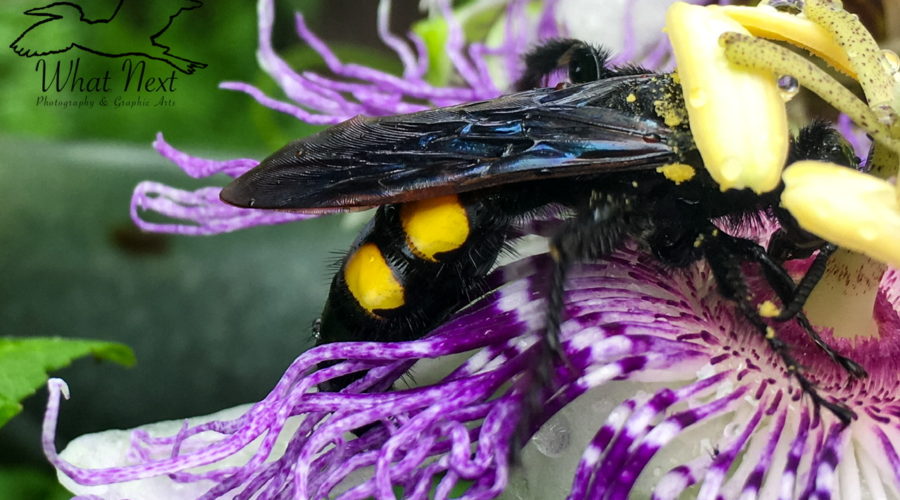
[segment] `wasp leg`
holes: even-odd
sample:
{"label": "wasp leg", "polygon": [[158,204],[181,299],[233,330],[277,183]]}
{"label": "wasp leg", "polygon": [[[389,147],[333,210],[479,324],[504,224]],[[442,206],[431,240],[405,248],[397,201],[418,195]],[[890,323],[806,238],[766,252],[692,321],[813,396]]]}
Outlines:
{"label": "wasp leg", "polygon": [[835,245],[829,243],[824,245],[820,250],[813,263],[796,288],[790,302],[786,302],[781,312],[775,319],[778,321],[784,321],[797,315],[802,309],[813,290],[824,274],[829,257],[838,249]]}
{"label": "wasp leg", "polygon": [[787,260],[804,259],[809,257],[825,243],[822,240],[813,236],[809,238],[798,237],[797,232],[801,230],[785,229],[787,224],[797,224],[793,217],[786,213],[785,209],[779,207],[774,210],[782,227],[773,234],[770,240],[767,251],[772,260],[780,263]]}
{"label": "wasp leg", "polygon": [[735,243],[743,240],[723,234],[716,228],[710,228],[704,233],[703,246],[704,252],[722,293],[733,300],[738,306],[745,318],[763,335],[771,349],[781,358],[787,369],[798,382],[803,392],[809,395],[817,409],[824,406],[835,415],[845,425],[849,424],[856,415],[852,410],[841,403],[828,401],[819,394],[814,385],[803,373],[791,354],[788,344],[779,338],[775,330],[768,326],[752,302],[749,288],[744,277],[741,265],[745,260],[738,248],[747,243]]}
{"label": "wasp leg", "polygon": [[590,197],[588,204],[577,212],[575,218],[566,222],[557,234],[550,241],[550,254],[554,262],[550,284],[547,294],[547,314],[544,334],[536,347],[536,359],[531,375],[533,381],[532,388],[524,398],[524,411],[513,441],[514,450],[518,450],[533,432],[534,417],[540,414],[549,388],[553,387],[554,361],[561,361],[571,374],[577,373],[564,351],[560,337],[560,328],[565,314],[565,284],[569,269],[576,262],[595,259],[608,255],[617,248],[627,235],[637,233],[643,219],[632,213],[633,200],[628,195],[610,195],[593,192]]}
{"label": "wasp leg", "polygon": [[626,195],[607,195],[594,192],[591,196],[587,208],[579,211],[574,219],[568,222],[550,243],[550,254],[555,263],[548,298],[548,309],[545,339],[545,344],[551,352],[565,359],[559,339],[560,325],[563,319],[565,282],[569,269],[574,262],[596,259],[608,255],[615,250],[627,234],[632,233],[638,224],[635,218],[628,216],[632,200]]}
{"label": "wasp leg", "polygon": [[789,314],[785,314],[789,307],[784,308],[780,314],[772,319],[776,321],[787,321],[794,318],[818,347],[852,376],[856,378],[864,378],[868,376],[866,370],[859,364],[835,351],[817,332],[803,312],[802,307],[812,290],[823,274],[828,258],[837,248],[833,245],[828,244],[820,250],[820,254],[801,281],[800,285],[796,285],[788,273],[759,245],[751,241],[734,238],[734,247],[744,255],[758,263],[763,267],[768,282],[784,304],[791,304],[791,310]]}

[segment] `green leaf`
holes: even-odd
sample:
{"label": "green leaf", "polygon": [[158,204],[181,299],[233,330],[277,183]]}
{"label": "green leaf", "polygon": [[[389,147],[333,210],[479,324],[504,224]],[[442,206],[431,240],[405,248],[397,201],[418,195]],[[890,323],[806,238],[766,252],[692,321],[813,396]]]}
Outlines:
{"label": "green leaf", "polygon": [[57,338],[22,338],[0,337],[0,428],[22,410],[21,400],[32,394],[47,381],[47,372],[67,366],[75,359],[91,354],[94,358],[111,361],[127,367],[133,366],[136,360],[134,354],[130,348],[122,344],[112,342]]}
{"label": "green leaf", "polygon": [[42,467],[13,465],[0,468],[0,494],[4,499],[31,500],[69,500],[73,495],[60,485],[56,475],[49,465]]}
{"label": "green leaf", "polygon": [[449,28],[445,19],[438,17],[433,17],[414,23],[412,30],[424,41],[427,51],[429,64],[426,77],[429,83],[440,86],[447,84],[451,73],[452,67],[445,48],[449,35]]}
{"label": "green leaf", "polygon": [[[453,68],[446,49],[446,44],[449,38],[449,26],[445,18],[438,16],[433,16],[415,23],[411,29],[425,42],[428,55],[429,66],[426,77],[428,82],[437,86],[443,86],[449,84],[453,73]],[[491,30],[503,32],[503,27],[500,21],[505,13],[504,7],[492,5],[488,2],[471,2],[458,7],[454,11],[454,16],[462,27],[464,38],[469,41],[484,41]]]}

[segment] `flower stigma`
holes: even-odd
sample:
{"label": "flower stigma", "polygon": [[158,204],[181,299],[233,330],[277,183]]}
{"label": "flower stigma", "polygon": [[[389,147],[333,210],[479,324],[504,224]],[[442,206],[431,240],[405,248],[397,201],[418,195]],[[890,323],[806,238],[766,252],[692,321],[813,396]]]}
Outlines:
{"label": "flower stigma", "polygon": [[[766,67],[796,77],[800,83],[849,116],[876,139],[869,166],[870,174],[852,171],[839,166],[804,162],[788,166],[783,177],[785,188],[781,203],[797,220],[801,227],[844,248],[831,257],[820,283],[813,291],[805,309],[815,326],[832,328],[835,335],[844,338],[864,338],[878,335],[871,317],[881,277],[887,269],[886,264],[897,265],[900,246],[897,230],[900,213],[897,188],[884,179],[896,177],[900,147],[896,128],[897,114],[892,107],[896,81],[893,76],[896,70],[857,17],[826,0],[813,0],[803,3],[803,13],[795,16],[762,6],[758,11],[772,17],[771,26],[786,26],[776,38],[810,50],[846,74],[856,75],[869,103],[863,103],[835,80],[785,48],[733,34],[723,37],[728,59],[738,65],[754,68]],[[737,7],[723,8],[736,18],[756,20]],[[821,28],[788,29],[787,26],[811,23]],[[797,22],[773,21],[786,16],[798,18]],[[836,301],[843,303],[839,314],[832,305]],[[829,35],[830,42],[824,41],[823,28]],[[756,30],[760,36],[769,36],[765,30]],[[868,257],[853,254],[859,251]]]}

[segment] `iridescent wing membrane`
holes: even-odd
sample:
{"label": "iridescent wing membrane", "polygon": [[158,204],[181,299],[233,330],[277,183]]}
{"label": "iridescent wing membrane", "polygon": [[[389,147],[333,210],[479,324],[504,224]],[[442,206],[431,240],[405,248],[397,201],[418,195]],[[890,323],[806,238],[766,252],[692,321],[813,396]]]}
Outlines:
{"label": "iridescent wing membrane", "polygon": [[560,88],[535,89],[491,100],[395,116],[372,118],[357,117],[306,138],[292,142],[222,190],[222,200],[238,206],[314,212],[338,212],[476,190],[524,181],[649,169],[677,160],[676,133],[655,121],[597,104],[614,92],[633,87],[637,81],[646,80],[656,75],[630,75]]}

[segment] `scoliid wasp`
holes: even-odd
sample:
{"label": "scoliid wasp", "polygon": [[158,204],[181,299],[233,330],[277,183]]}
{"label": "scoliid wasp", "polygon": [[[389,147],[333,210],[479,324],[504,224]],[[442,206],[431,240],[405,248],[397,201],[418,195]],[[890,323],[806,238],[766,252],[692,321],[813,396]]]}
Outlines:
{"label": "scoliid wasp", "polygon": [[[854,416],[850,408],[822,398],[794,361],[789,348],[754,304],[745,270],[747,263],[762,269],[766,281],[785,306],[776,321],[799,321],[820,347],[854,376],[866,375],[861,366],[833,351],[815,332],[800,310],[835,247],[800,229],[787,212],[778,208],[780,188],[761,195],[746,189],[722,191],[707,172],[692,138],[680,85],[672,74],[659,74],[634,66],[607,67],[608,53],[576,40],[561,39],[544,43],[525,57],[527,70],[518,83],[518,92],[495,99],[397,116],[374,118],[358,117],[283,147],[222,190],[221,199],[236,206],[319,213],[378,208],[342,261],[316,329],[318,343],[359,340],[398,341],[421,337],[483,292],[483,279],[515,234],[515,225],[551,207],[562,207],[568,214],[548,244],[555,263],[547,299],[546,329],[533,375],[542,388],[547,386],[554,360],[563,358],[559,336],[567,271],[574,262],[606,256],[629,239],[638,242],[669,266],[684,266],[705,258],[722,294],[731,300],[780,357],[816,406],[825,406],[846,423]],[[853,167],[859,162],[838,132],[821,123],[812,123],[793,140],[788,162],[814,158]],[[734,221],[762,212],[775,215],[783,227],[772,242],[773,254],[755,242],[726,234],[716,221]],[[804,279],[797,286],[781,266],[781,260],[813,253],[821,251]],[[569,83],[541,89],[539,84],[557,70],[568,70]],[[321,385],[324,390],[339,390],[358,377],[348,376]]]}

